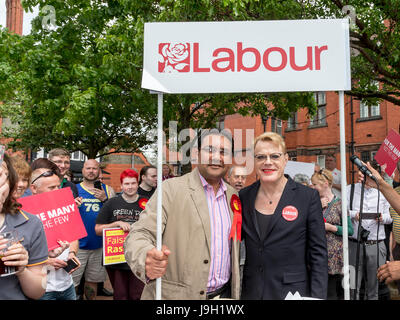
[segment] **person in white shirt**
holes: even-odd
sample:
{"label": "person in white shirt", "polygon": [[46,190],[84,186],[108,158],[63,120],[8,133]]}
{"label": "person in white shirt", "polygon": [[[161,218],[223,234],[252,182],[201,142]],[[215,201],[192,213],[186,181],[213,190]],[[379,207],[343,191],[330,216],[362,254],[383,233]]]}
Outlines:
{"label": "person in white shirt", "polygon": [[[359,289],[361,284],[363,265],[365,263],[365,270],[364,277],[366,280],[366,292],[368,300],[378,300],[378,280],[376,275],[378,267],[384,264],[387,258],[387,253],[386,246],[384,242],[385,238],[385,234],[384,225],[392,223],[392,219],[389,210],[390,205],[382,193],[376,189],[366,185],[364,191],[363,208],[362,212],[367,213],[380,212],[379,225],[378,230],[378,219],[362,219],[362,226],[365,230],[364,237],[360,236],[360,245],[357,293],[356,299],[359,300]],[[357,240],[358,234],[361,190],[362,184],[358,183],[354,185],[353,199],[351,203],[351,185],[347,185],[347,195],[348,207],[354,231],[353,235],[349,239],[349,261],[351,266],[356,267],[357,251]],[[350,276],[355,278],[355,272]],[[356,281],[352,278],[351,284]],[[378,207],[378,197],[379,199],[379,210]]]}
{"label": "person in white shirt", "polygon": [[[39,300],[76,300],[76,295],[71,274],[73,272],[80,266],[80,262],[75,255],[79,247],[79,242],[77,240],[70,243],[66,241],[59,241],[60,247],[49,252],[48,269],[49,271],[47,276],[46,293]],[[56,165],[49,160],[46,159],[50,164],[54,166],[54,171],[50,169],[44,168],[37,169],[33,171],[31,179],[32,181],[30,187],[33,195],[35,195],[59,189],[61,176]],[[67,273],[63,268],[67,266],[67,261],[73,258],[78,263],[77,267]]]}
{"label": "person in white shirt", "polygon": [[336,197],[341,198],[341,171],[336,168],[336,158],[334,154],[327,154],[326,156],[325,163],[325,167],[332,172],[333,180],[332,187],[332,191]]}

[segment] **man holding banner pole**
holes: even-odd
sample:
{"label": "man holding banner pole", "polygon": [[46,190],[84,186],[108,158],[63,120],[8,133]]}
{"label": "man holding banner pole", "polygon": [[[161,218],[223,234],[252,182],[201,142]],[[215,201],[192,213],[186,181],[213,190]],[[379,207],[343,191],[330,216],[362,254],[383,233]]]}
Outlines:
{"label": "man holding banner pole", "polygon": [[208,130],[198,138],[198,148],[193,153],[198,162],[198,167],[184,176],[166,180],[162,184],[163,193],[162,250],[155,249],[156,242],[157,198],[156,194],[150,199],[138,222],[133,225],[124,245],[126,259],[134,274],[146,284],[141,299],[154,299],[156,295],[156,278],[163,277],[161,299],[214,299],[218,297],[240,299],[239,252],[241,225],[241,205],[236,191],[222,180],[232,159],[233,142],[231,136],[226,131]]}

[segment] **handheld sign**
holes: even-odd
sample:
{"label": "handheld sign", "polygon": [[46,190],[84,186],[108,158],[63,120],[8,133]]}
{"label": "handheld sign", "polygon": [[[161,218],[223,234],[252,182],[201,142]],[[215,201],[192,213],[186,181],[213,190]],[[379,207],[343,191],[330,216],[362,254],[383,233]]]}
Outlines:
{"label": "handheld sign", "polygon": [[49,250],[52,250],[60,246],[56,241],[59,240],[71,242],[87,236],[87,233],[83,223],[78,209],[75,203],[72,192],[70,188],[65,188],[56,190],[18,199],[18,200],[22,205],[22,210],[37,215],[43,223]]}
{"label": "handheld sign", "polygon": [[381,166],[385,164],[387,165],[385,171],[390,176],[392,175],[396,167],[396,165],[400,158],[400,136],[395,130],[391,129],[388,134],[388,135],[383,142],[380,147],[378,151],[374,157],[375,159]]}
{"label": "handheld sign", "polygon": [[103,264],[106,265],[117,264],[126,262],[124,252],[123,244],[129,232],[125,232],[119,228],[109,228],[107,229],[103,229]]}

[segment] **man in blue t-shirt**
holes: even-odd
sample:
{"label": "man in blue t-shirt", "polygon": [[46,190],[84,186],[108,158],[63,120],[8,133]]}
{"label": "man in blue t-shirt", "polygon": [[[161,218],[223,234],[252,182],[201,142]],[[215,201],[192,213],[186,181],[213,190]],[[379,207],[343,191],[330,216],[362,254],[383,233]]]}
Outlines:
{"label": "man in blue t-shirt", "polygon": [[82,199],[82,203],[79,208],[81,216],[87,232],[87,236],[79,240],[79,250],[77,256],[81,263],[81,268],[76,271],[73,275],[74,285],[78,286],[83,275],[85,279],[84,294],[87,300],[95,300],[97,293],[97,284],[105,281],[106,277],[106,273],[102,263],[102,237],[96,235],[95,230],[95,225],[97,216],[104,202],[115,195],[115,193],[112,188],[104,184],[101,184],[101,189],[95,187],[95,181],[97,181],[100,173],[100,165],[95,159],[90,159],[85,162],[82,170],[83,182],[77,185],[79,195]]}

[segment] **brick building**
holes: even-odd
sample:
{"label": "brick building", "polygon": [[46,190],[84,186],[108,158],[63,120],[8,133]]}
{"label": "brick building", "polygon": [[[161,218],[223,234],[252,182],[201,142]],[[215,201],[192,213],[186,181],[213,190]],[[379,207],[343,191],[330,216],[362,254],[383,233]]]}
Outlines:
{"label": "brick building", "polygon": [[[300,110],[292,115],[287,121],[272,118],[264,119],[260,117],[243,117],[237,114],[225,117],[224,128],[235,129],[244,129],[253,128],[255,137],[266,131],[272,131],[280,133],[285,138],[289,159],[298,161],[318,163],[321,167],[325,167],[325,156],[329,153],[335,153],[337,162],[337,168],[340,169],[339,97],[335,92],[319,92],[314,94],[318,107],[317,113],[311,120],[307,115],[307,110]],[[351,183],[352,167],[349,158],[354,152],[364,161],[371,161],[390,129],[400,132],[400,108],[384,100],[377,106],[368,106],[353,98],[345,95],[345,114],[347,182]],[[256,178],[253,172],[248,179],[247,184],[254,182]],[[245,135],[243,131],[243,142]]]}
{"label": "brick building", "polygon": [[[266,131],[274,131],[284,135],[290,160],[318,163],[321,167],[325,167],[325,157],[327,153],[336,153],[337,166],[340,170],[340,160],[339,151],[340,147],[339,130],[339,107],[338,95],[334,92],[320,92],[315,94],[315,98],[319,106],[316,116],[311,119],[307,118],[307,110],[301,110],[297,112],[287,121],[271,118],[263,119],[259,117],[243,117],[237,114],[226,116],[223,121],[218,123],[219,126],[229,129],[242,129],[242,145],[235,148],[239,153],[252,148],[252,143],[246,140],[246,129],[250,129],[255,137]],[[348,182],[351,182],[351,165],[348,160],[353,151],[364,161],[370,161],[391,128],[399,132],[400,128],[400,113],[399,107],[385,101],[376,106],[366,106],[358,100],[345,96],[346,151],[347,171]],[[105,169],[110,175],[109,183],[119,191],[118,173],[131,166],[140,169],[144,164],[137,164],[141,162],[148,163],[143,155],[133,154],[110,155]],[[7,16],[7,26],[11,32],[22,34],[23,11],[19,0],[6,0]],[[248,185],[256,180],[255,175],[253,171],[247,181]],[[137,159],[136,163],[131,159]]]}

